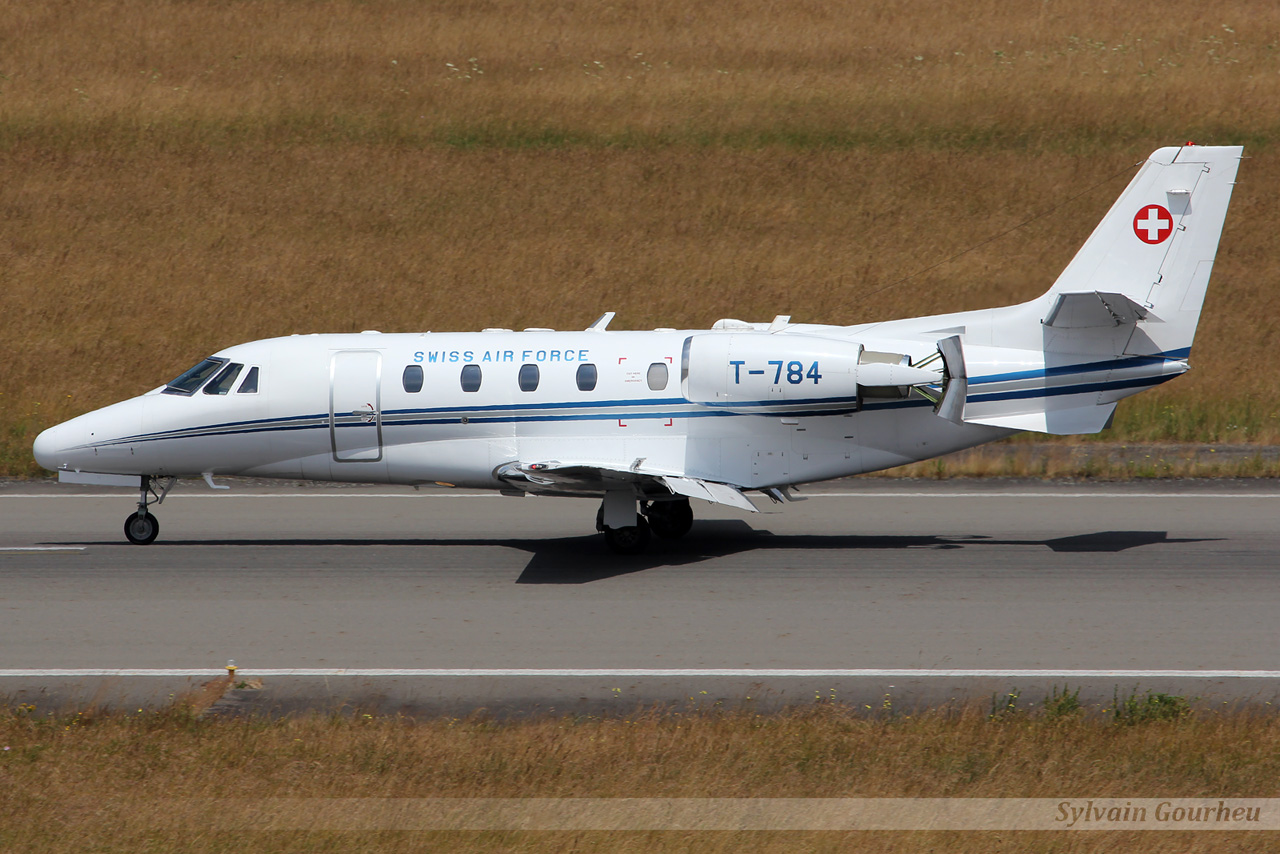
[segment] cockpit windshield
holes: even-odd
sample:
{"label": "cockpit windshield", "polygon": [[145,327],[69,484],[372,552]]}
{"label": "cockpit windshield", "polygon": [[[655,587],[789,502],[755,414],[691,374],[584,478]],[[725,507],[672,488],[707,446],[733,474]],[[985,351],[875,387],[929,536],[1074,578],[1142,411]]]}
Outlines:
{"label": "cockpit windshield", "polygon": [[229,391],[243,368],[243,364],[231,363],[224,368],[204,389],[204,394],[217,395],[226,395]]}
{"label": "cockpit windshield", "polygon": [[228,363],[229,359],[212,357],[204,360],[167,384],[162,393],[189,396],[199,389],[219,368]]}

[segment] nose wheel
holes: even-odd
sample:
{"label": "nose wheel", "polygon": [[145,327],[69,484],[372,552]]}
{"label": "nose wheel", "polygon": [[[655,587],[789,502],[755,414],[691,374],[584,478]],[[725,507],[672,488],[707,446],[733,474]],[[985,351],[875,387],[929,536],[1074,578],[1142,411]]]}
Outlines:
{"label": "nose wheel", "polygon": [[129,542],[136,545],[150,544],[157,538],[159,530],[158,518],[147,510],[151,504],[161,504],[176,481],[176,477],[155,477],[144,475],[141,478],[140,494],[137,511],[126,519],[124,526],[124,533]]}
{"label": "nose wheel", "polygon": [[153,515],[142,509],[125,519],[124,532],[127,539],[135,545],[144,545],[153,542],[159,534],[159,524],[157,518]]}

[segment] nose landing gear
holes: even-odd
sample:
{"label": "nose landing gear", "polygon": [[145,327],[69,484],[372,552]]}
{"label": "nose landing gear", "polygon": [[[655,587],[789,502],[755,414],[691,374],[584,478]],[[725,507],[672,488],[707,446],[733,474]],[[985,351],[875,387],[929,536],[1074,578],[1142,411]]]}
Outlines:
{"label": "nose landing gear", "polygon": [[138,545],[149,544],[157,538],[159,530],[158,519],[147,510],[151,504],[161,504],[176,481],[176,477],[155,477],[144,475],[141,478],[141,485],[137,511],[126,519],[124,526],[124,533],[129,542]]}

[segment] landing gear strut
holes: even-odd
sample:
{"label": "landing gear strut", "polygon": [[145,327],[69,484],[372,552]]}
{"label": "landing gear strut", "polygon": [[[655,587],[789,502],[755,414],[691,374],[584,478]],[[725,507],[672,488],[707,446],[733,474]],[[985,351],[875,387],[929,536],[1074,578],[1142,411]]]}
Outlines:
{"label": "landing gear strut", "polygon": [[135,545],[144,545],[153,542],[159,534],[159,524],[157,518],[147,510],[151,504],[161,504],[177,480],[173,477],[160,478],[144,475],[141,479],[141,485],[137,511],[126,519],[124,526],[124,532],[127,539]]}

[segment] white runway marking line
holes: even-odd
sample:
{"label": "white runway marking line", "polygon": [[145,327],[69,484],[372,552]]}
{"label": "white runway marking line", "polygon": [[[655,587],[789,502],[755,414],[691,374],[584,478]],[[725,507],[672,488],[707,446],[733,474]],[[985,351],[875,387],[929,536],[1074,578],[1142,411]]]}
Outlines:
{"label": "white runway marking line", "polygon": [[0,547],[0,553],[25,552],[54,552],[85,551],[86,547],[62,546],[29,546],[25,547]]}
{"label": "white runway marking line", "polygon": [[[446,668],[402,669],[358,668],[254,668],[243,666],[234,672],[235,677],[327,677],[340,676],[378,678],[394,677],[599,678],[697,678],[720,677],[760,678],[1033,678],[1076,679],[1174,678],[1179,679],[1280,679],[1280,671],[1254,670],[1185,670],[1081,669],[1063,670],[1041,669],[761,669],[739,668],[712,669],[590,668]],[[228,675],[226,668],[184,669],[108,669],[81,668],[77,669],[0,669],[0,678],[11,677],[77,678],[86,677],[215,677]]]}

